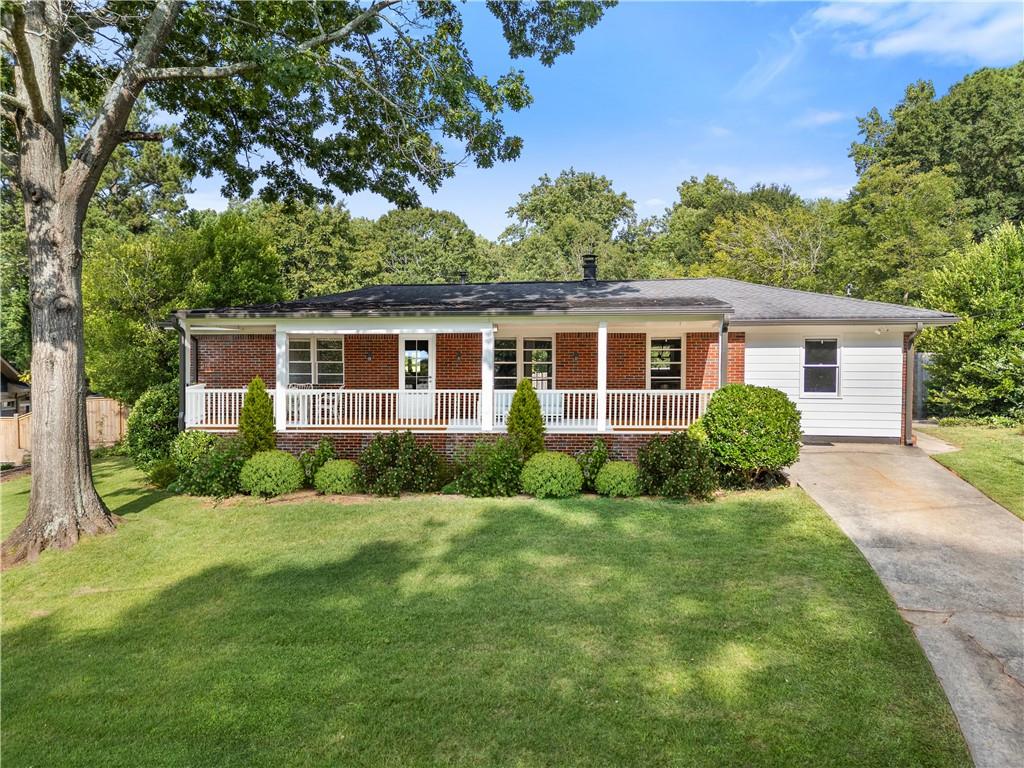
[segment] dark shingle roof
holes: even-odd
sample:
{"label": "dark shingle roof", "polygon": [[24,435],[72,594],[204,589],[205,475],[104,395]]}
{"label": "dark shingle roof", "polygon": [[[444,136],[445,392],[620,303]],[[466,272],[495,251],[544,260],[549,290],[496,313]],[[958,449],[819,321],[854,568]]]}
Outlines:
{"label": "dark shingle roof", "polygon": [[616,314],[633,312],[663,314],[718,314],[730,316],[733,323],[830,322],[922,322],[936,324],[953,322],[957,319],[951,314],[905,306],[754,284],[726,278],[697,278],[636,281],[511,282],[503,283],[405,285],[373,286],[338,294],[261,305],[189,310],[186,314],[193,317],[267,317],[325,315],[349,316],[429,315],[588,314]]}

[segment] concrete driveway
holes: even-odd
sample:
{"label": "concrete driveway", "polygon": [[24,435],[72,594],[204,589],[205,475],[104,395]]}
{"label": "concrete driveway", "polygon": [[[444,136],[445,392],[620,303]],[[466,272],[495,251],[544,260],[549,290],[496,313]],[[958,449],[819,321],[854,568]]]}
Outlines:
{"label": "concrete driveway", "polygon": [[1024,766],[1024,523],[916,448],[876,444],[806,445],[790,476],[819,503],[863,553],[889,591],[905,620],[909,622],[944,688],[963,731],[977,767]]}

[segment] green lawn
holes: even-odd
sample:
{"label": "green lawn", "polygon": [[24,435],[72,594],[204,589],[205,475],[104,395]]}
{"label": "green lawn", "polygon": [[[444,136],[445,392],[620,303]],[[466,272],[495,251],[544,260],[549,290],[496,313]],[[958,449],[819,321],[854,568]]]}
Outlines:
{"label": "green lawn", "polygon": [[[219,507],[141,488],[140,476],[118,459],[97,462],[98,487],[124,521],[115,535],[85,540],[70,552],[51,553],[3,575],[3,764],[14,766],[427,766],[636,766],[678,765],[931,766],[970,765],[966,748],[944,696],[911,633],[857,550],[803,493],[795,489],[737,494],[707,505],[589,499],[561,502],[424,497],[339,504],[310,498],[292,503],[247,502]],[[27,480],[2,485],[3,529],[8,531],[25,509]]]}
{"label": "green lawn", "polygon": [[952,426],[948,427],[928,426],[923,428],[915,426],[919,430],[962,448],[957,452],[933,455],[934,459],[955,472],[965,480],[1019,517],[1024,518],[1024,436],[1020,429],[973,426]]}

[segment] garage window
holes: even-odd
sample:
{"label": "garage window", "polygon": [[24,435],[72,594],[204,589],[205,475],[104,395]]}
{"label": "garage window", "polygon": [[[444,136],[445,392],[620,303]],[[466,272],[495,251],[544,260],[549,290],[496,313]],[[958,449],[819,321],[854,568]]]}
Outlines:
{"label": "garage window", "polygon": [[837,339],[806,339],[804,347],[803,382],[803,393],[813,395],[838,395],[839,375],[839,351]]}

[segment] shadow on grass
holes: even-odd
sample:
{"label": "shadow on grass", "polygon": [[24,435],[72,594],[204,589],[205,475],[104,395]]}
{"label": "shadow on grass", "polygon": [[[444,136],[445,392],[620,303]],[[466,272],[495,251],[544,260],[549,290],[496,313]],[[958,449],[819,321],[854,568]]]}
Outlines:
{"label": "shadow on grass", "polygon": [[309,546],[319,552],[316,564],[251,568],[225,562],[172,584],[120,613],[108,629],[69,630],[61,612],[33,620],[4,637],[4,759],[12,764],[79,765],[643,765],[662,764],[955,765],[966,756],[923,661],[878,584],[853,549],[831,529],[804,529],[781,500],[741,503],[734,512],[642,502],[509,503],[484,507],[468,530],[452,527],[435,508],[418,523],[366,541],[326,538]]}

